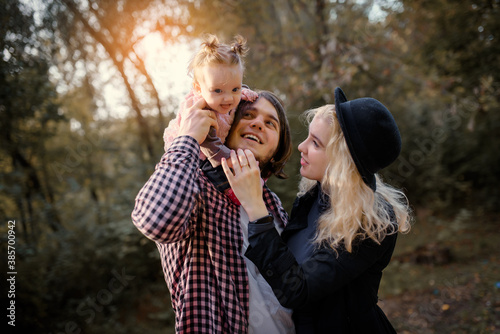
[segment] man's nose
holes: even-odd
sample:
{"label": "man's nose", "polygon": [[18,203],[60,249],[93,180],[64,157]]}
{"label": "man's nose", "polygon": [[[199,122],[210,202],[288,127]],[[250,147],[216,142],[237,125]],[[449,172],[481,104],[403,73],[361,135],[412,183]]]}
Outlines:
{"label": "man's nose", "polygon": [[259,117],[255,118],[252,122],[251,126],[252,128],[256,128],[260,130],[264,129],[263,128],[263,124],[264,124],[262,119]]}

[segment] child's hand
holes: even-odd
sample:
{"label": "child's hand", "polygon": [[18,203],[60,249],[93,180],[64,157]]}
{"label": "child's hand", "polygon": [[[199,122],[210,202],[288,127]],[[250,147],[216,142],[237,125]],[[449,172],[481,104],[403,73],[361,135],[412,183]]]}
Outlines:
{"label": "child's hand", "polygon": [[255,92],[247,88],[244,88],[243,86],[241,94],[242,95],[242,99],[248,101],[253,102],[258,98],[258,94]]}

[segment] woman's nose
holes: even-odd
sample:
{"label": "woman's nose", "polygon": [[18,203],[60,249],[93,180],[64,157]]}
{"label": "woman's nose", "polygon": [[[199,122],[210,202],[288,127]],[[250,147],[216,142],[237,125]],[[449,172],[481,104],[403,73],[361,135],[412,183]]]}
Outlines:
{"label": "woman's nose", "polygon": [[298,146],[298,150],[301,152],[304,152],[304,145],[305,141],[301,142]]}

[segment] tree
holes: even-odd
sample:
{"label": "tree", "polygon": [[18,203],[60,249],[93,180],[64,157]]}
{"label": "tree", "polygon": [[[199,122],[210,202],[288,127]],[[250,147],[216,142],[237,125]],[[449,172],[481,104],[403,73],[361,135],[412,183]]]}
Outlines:
{"label": "tree", "polygon": [[[162,32],[166,39],[168,29],[172,30],[169,41],[174,43],[177,30],[182,28],[182,22],[176,20],[178,10],[172,12],[173,5],[160,7],[155,1],[130,0],[117,2],[94,0],[84,3],[78,3],[72,0],[61,0],[46,2],[44,26],[50,27],[54,55],[54,59],[59,59],[58,66],[62,73],[67,72],[68,65],[73,68],[69,71],[75,74],[78,63],[86,63],[87,77],[98,77],[102,63],[112,61],[108,69],[116,71],[116,77],[120,77],[124,90],[129,99],[128,107],[135,113],[141,141],[146,149],[145,159],[149,160],[157,155],[158,141],[151,139],[160,137],[166,124],[163,112],[165,107],[160,99],[156,86],[141,56],[137,51],[137,46],[145,36],[156,31],[159,24],[163,24]],[[95,86],[97,94],[102,87],[96,79],[90,82]],[[157,115],[156,126],[149,124],[150,115]],[[105,99],[96,94],[95,99],[101,100]]]}
{"label": "tree", "polygon": [[[413,94],[417,98],[406,102],[412,113],[406,123],[414,128],[408,129],[413,141],[407,151],[406,158],[416,173],[405,183],[414,190],[416,197],[428,198],[429,194],[444,206],[461,203],[496,210],[500,192],[489,185],[498,183],[500,172],[500,159],[497,152],[500,147],[500,115],[496,111],[500,104],[500,24],[496,18],[500,13],[500,4],[496,1],[477,1],[465,4],[447,0],[434,1],[402,1],[403,6],[399,12],[390,16],[390,26],[399,38],[410,41],[403,61],[414,69],[421,68],[418,76],[424,79]],[[410,93],[403,96],[411,97]]]}
{"label": "tree", "polygon": [[57,94],[49,79],[49,67],[47,59],[35,48],[38,42],[33,34],[34,28],[33,13],[16,0],[2,0],[1,33],[0,49],[3,56],[0,63],[0,131],[2,138],[0,153],[4,162],[1,167],[3,207],[2,214],[11,216],[16,211],[22,234],[29,243],[36,244],[43,223],[55,232],[63,227],[54,204],[54,192],[50,183],[45,182],[48,173],[47,168],[46,141],[53,135],[56,123],[64,119],[58,114]]}

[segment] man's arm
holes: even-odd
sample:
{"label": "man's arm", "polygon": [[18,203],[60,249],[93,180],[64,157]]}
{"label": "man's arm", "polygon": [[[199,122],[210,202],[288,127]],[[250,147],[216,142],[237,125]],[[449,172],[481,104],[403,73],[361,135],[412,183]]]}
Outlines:
{"label": "man's arm", "polygon": [[191,216],[196,215],[196,205],[199,197],[198,172],[200,148],[199,144],[204,140],[211,126],[217,126],[215,112],[204,109],[207,103],[202,99],[197,100],[193,97],[186,102],[185,108],[187,112],[182,118],[180,123],[178,137],[174,139],[167,151],[157,165],[154,173],[143,187],[136,198],[136,203],[132,215],[132,219],[137,228],[147,237],[159,243],[175,242],[189,237]]}
{"label": "man's arm", "polygon": [[196,210],[199,191],[198,183],[199,145],[193,137],[187,136],[176,137],[168,150],[157,165],[155,171],[140,191],[136,198],[135,207],[132,213],[132,219],[135,225],[145,236],[154,241],[162,243],[175,242],[189,237],[191,217],[196,214]]}

